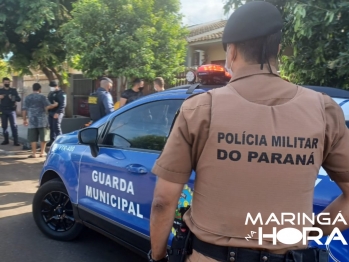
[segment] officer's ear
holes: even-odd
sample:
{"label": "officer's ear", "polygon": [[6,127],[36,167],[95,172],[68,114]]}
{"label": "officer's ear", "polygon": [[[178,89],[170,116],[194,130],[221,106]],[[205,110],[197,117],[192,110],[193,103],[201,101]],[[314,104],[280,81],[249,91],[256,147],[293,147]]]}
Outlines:
{"label": "officer's ear", "polygon": [[236,45],[232,44],[230,44],[230,47],[228,51],[231,54],[229,54],[231,58],[231,60],[233,63],[236,59],[238,55],[238,51]]}

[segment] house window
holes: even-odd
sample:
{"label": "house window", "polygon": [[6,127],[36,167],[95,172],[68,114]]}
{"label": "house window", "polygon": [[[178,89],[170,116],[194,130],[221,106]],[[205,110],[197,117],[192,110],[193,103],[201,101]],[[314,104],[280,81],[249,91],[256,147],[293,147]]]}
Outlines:
{"label": "house window", "polygon": [[194,55],[194,66],[199,66],[200,64],[200,52],[195,52]]}

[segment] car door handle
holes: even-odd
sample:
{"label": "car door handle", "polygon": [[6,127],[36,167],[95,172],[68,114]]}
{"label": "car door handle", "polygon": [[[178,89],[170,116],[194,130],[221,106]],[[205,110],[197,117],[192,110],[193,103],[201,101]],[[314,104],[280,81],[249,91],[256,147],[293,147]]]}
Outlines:
{"label": "car door handle", "polygon": [[147,174],[148,172],[147,168],[141,165],[137,164],[131,164],[127,166],[126,167],[126,168],[129,172],[139,174]]}

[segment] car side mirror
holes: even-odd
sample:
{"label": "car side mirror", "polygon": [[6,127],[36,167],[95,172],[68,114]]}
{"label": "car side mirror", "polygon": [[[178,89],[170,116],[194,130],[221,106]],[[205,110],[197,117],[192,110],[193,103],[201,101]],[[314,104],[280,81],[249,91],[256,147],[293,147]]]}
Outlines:
{"label": "car side mirror", "polygon": [[78,135],[78,139],[80,144],[88,145],[90,146],[91,154],[93,157],[97,157],[99,152],[98,141],[97,143],[98,135],[98,128],[94,128],[90,127],[92,128],[87,128],[80,131]]}

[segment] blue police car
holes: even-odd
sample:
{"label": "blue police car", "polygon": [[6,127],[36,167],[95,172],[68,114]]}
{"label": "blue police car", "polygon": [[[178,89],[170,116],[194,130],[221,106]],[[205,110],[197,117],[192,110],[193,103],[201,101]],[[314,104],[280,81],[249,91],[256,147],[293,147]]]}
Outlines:
{"label": "blue police car", "polygon": [[[63,241],[72,240],[80,234],[84,227],[88,227],[105,235],[141,254],[145,254],[150,250],[149,222],[151,205],[157,177],[150,172],[164,145],[177,111],[185,99],[192,94],[203,92],[223,86],[227,76],[223,68],[215,65],[207,65],[199,68],[196,73],[200,76],[200,84],[184,85],[144,97],[129,104],[104,117],[87,128],[59,136],[51,147],[40,176],[40,186],[33,200],[33,214],[35,222],[41,231],[50,238]],[[341,193],[336,184],[330,180],[325,171],[321,169],[315,184],[314,203],[314,212],[319,213]],[[333,88],[319,87],[307,87],[317,91],[327,93],[343,108],[346,120],[349,120],[349,92]],[[338,241],[332,241],[328,248],[332,261],[349,261],[349,247]],[[184,188],[178,207],[190,205],[195,175],[194,171],[189,182]],[[187,79],[195,83],[195,74],[190,72]],[[349,230],[342,233],[346,240],[349,240]],[[174,230],[168,241],[169,246],[173,237]],[[312,241],[311,246],[318,245]],[[326,241],[324,237],[322,244]]]}

